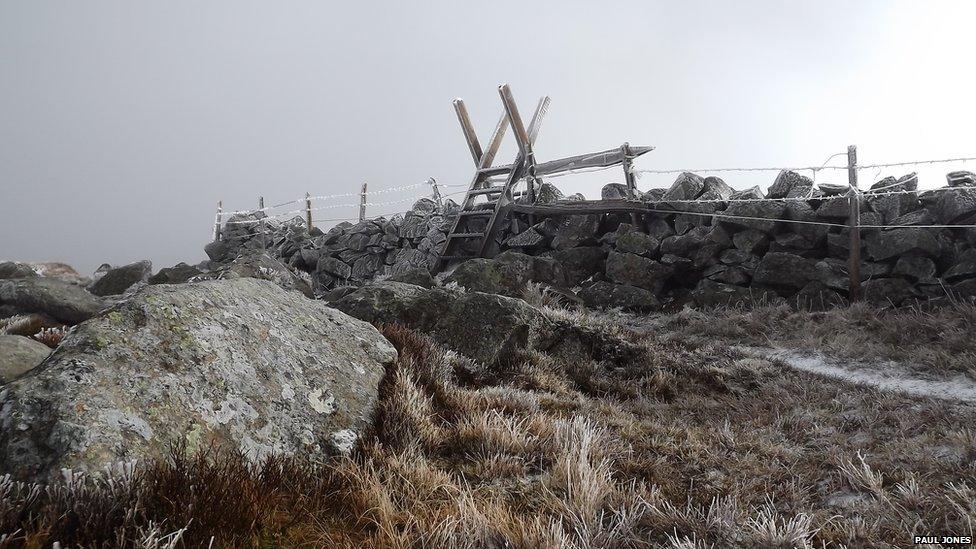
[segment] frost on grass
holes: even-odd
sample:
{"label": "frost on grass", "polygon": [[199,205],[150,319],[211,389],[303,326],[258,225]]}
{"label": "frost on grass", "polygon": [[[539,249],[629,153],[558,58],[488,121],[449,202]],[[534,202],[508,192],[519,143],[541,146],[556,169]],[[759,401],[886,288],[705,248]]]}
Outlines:
{"label": "frost on grass", "polygon": [[768,361],[746,357],[718,341],[703,342],[626,329],[635,319],[616,313],[594,315],[551,308],[551,318],[621,345],[640,345],[647,352],[587,360],[530,352],[491,370],[442,349],[423,336],[398,327],[381,328],[400,353],[382,385],[380,411],[373,431],[357,441],[352,454],[321,463],[275,457],[258,466],[212,449],[190,456],[176,448],[168,462],[143,464],[111,478],[69,476],[58,486],[43,487],[0,481],[0,537],[13,545],[114,546],[145,539],[144,546],[190,546],[485,547],[615,548],[620,547],[853,547],[905,542],[914,531],[969,532],[976,520],[976,437],[972,428],[976,414],[971,407],[865,390],[781,368]]}

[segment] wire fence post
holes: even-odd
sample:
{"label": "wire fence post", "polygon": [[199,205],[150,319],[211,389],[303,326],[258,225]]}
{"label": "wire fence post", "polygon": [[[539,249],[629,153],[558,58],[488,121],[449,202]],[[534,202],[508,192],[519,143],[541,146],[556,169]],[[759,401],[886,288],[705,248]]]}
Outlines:
{"label": "wire fence post", "polygon": [[[260,228],[262,249],[265,250],[267,249],[268,237],[269,231],[266,222],[266,215],[262,215],[259,227]],[[264,214],[265,208],[264,197],[259,195],[258,206],[258,212]]]}
{"label": "wire fence post", "polygon": [[218,241],[220,237],[221,230],[222,214],[222,201],[218,201],[217,205],[217,209],[215,217],[215,222],[213,230],[213,240]]}
{"label": "wire fence post", "polygon": [[433,200],[434,200],[438,208],[442,208],[443,204],[442,197],[439,188],[438,184],[434,178],[429,178],[428,181],[432,189]]}
{"label": "wire fence post", "polygon": [[[624,173],[627,190],[627,195],[630,200],[637,200],[636,179],[633,172],[631,152],[629,142],[625,142],[621,147],[621,163]],[[641,225],[641,221],[640,214],[636,213],[632,213],[631,218],[633,225],[643,232],[644,228]]]}
{"label": "wire fence post", "polygon": [[313,229],[311,198],[310,193],[306,192],[305,202],[306,204],[306,218],[307,228],[310,234]]}
{"label": "wire fence post", "polygon": [[367,197],[367,183],[363,182],[361,189],[360,197],[359,220],[360,222],[365,220],[366,213]]}
{"label": "wire fence post", "polygon": [[849,218],[850,246],[848,267],[849,275],[849,297],[851,302],[859,301],[861,297],[860,267],[861,259],[860,216],[860,193],[857,180],[857,157],[856,146],[850,145],[847,152],[848,163],[849,193],[849,203],[850,207]]}

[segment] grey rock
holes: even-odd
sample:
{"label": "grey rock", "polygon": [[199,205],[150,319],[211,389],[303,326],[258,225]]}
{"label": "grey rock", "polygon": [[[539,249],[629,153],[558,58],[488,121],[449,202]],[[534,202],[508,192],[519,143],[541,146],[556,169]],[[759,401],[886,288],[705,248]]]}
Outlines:
{"label": "grey rock", "polygon": [[574,287],[597,274],[603,272],[605,268],[606,252],[599,247],[579,247],[556,251],[550,257],[561,264],[565,278],[567,286]]}
{"label": "grey rock", "polygon": [[626,185],[618,183],[611,183],[604,185],[601,191],[601,198],[604,200],[628,199],[630,194],[629,190]]}
{"label": "grey rock", "polygon": [[809,178],[792,171],[784,170],[779,173],[767,192],[767,198],[785,198],[796,186],[807,187],[812,186],[812,182]]}
{"label": "grey rock", "polygon": [[615,247],[617,251],[624,253],[630,253],[647,257],[654,257],[657,253],[660,246],[660,241],[652,236],[635,230],[624,234],[616,239]]}
{"label": "grey rock", "polygon": [[760,259],[759,257],[747,251],[735,248],[731,249],[723,250],[719,256],[719,260],[722,264],[734,266],[742,265],[749,269],[753,269],[757,266]]}
{"label": "grey rock", "polygon": [[848,196],[832,198],[823,200],[811,201],[816,207],[816,216],[821,219],[834,222],[849,219],[851,209]]}
{"label": "grey rock", "polygon": [[520,233],[507,238],[504,242],[505,245],[509,247],[535,247],[543,245],[547,240],[545,236],[541,234],[533,228],[530,228]]}
{"label": "grey rock", "polygon": [[735,248],[754,255],[760,255],[765,254],[768,249],[769,243],[769,236],[764,232],[753,229],[749,229],[736,233],[732,237]]}
{"label": "grey rock", "polygon": [[901,278],[876,278],[865,281],[862,285],[862,296],[866,302],[879,306],[898,306],[920,295],[912,286],[909,282]]}
{"label": "grey rock", "polygon": [[563,199],[564,197],[563,193],[554,185],[545,181],[540,186],[536,193],[536,203],[546,204],[555,202]]}
{"label": "grey rock", "polygon": [[531,281],[551,283],[559,285],[564,284],[564,277],[558,263],[546,258],[532,256],[511,251],[507,251],[491,259],[480,258],[468,260],[458,265],[454,271],[445,278],[446,283],[453,282],[468,290],[516,297],[520,297],[527,284]]}
{"label": "grey rock", "polygon": [[116,295],[124,293],[128,288],[139,282],[147,281],[152,271],[152,266],[151,262],[147,260],[143,260],[123,266],[110,269],[90,286],[89,291],[96,296],[101,296]]}
{"label": "grey rock", "polygon": [[936,218],[942,223],[949,224],[961,222],[976,215],[976,187],[961,186],[963,187],[955,187],[955,191],[950,191],[942,192],[935,207]]}
{"label": "grey rock", "polygon": [[26,264],[13,262],[4,262],[0,264],[0,279],[8,279],[31,278],[39,277],[38,275],[31,266]]}
{"label": "grey rock", "polygon": [[672,236],[664,239],[660,245],[661,254],[672,254],[684,257],[690,257],[697,250],[703,246],[709,233],[708,229],[704,227],[697,227],[687,233],[682,235]]}
{"label": "grey rock", "polygon": [[388,280],[394,282],[398,282],[415,285],[430,289],[436,285],[435,279],[428,270],[424,269],[413,268],[394,275],[389,277]]}
{"label": "grey rock", "polygon": [[703,274],[707,278],[714,281],[729,284],[740,286],[748,286],[751,280],[751,276],[750,271],[738,266],[731,266],[719,264],[708,268]]}
{"label": "grey rock", "polygon": [[628,285],[616,284],[604,281],[597,281],[581,290],[578,295],[587,307],[598,309],[609,308],[620,308],[627,311],[640,312],[647,312],[660,309],[661,304],[655,294],[645,289]]}
{"label": "grey rock", "polygon": [[884,224],[890,224],[893,220],[905,215],[921,209],[921,204],[914,193],[907,194],[897,194],[874,197],[866,195],[866,202],[871,210],[881,215]]}
{"label": "grey rock", "polygon": [[351,272],[351,278],[361,281],[371,279],[384,267],[384,255],[371,254],[360,258],[352,265]]}
{"label": "grey rock", "polygon": [[905,228],[899,229],[886,230],[866,236],[867,256],[874,261],[882,261],[912,253],[932,257],[938,257],[941,252],[941,245],[935,235],[930,230],[924,229]]}
{"label": "grey rock", "polygon": [[704,188],[704,180],[696,174],[686,172],[679,175],[668,191],[664,193],[661,199],[665,201],[680,200],[689,200],[697,198]]}
{"label": "grey rock", "polygon": [[946,177],[948,186],[952,187],[971,186],[976,186],[976,174],[969,171],[955,171],[947,174]]}
{"label": "grey rock", "polygon": [[961,254],[956,260],[956,264],[947,270],[943,276],[946,280],[953,283],[972,278],[976,278],[976,249],[968,249]]}
{"label": "grey rock", "polygon": [[552,242],[551,245],[553,249],[560,250],[583,246],[591,245],[597,243],[597,234],[600,224],[601,216],[597,215],[574,215],[569,216],[560,223]]}
{"label": "grey rock", "polygon": [[824,196],[835,196],[845,194],[851,189],[849,185],[842,184],[820,183],[817,187]]}
{"label": "grey rock", "polygon": [[316,270],[333,275],[340,279],[347,279],[351,277],[352,272],[352,268],[347,264],[334,257],[323,256],[319,259]]}
{"label": "grey rock", "polygon": [[636,255],[627,253],[610,252],[606,261],[606,274],[609,279],[618,283],[634,286],[648,290],[655,294],[659,294],[674,271],[671,267],[654,260]]}
{"label": "grey rock", "polygon": [[379,385],[387,366],[395,360],[396,351],[376,329],[317,301],[308,300],[266,281],[244,278],[235,280],[153,286],[75,329],[43,366],[3,387],[0,397],[0,468],[19,478],[44,481],[64,468],[95,472],[116,461],[163,459],[174,445],[184,445],[192,454],[214,443],[257,461],[274,454],[322,459],[332,451],[327,442],[337,431],[348,430],[359,433],[371,425],[377,407]]}
{"label": "grey rock", "polygon": [[415,202],[411,208],[411,212],[416,215],[426,215],[435,213],[438,210],[437,205],[431,198],[421,198]]}
{"label": "grey rock", "polygon": [[187,282],[192,278],[203,274],[202,270],[182,262],[172,267],[164,268],[148,279],[148,283],[153,285],[158,284],[179,284]]}
{"label": "grey rock", "polygon": [[915,283],[930,284],[936,283],[935,279],[937,268],[934,262],[930,259],[926,257],[914,256],[901,256],[897,261],[892,272],[893,276],[898,276],[906,278]]}
{"label": "grey rock", "polygon": [[229,263],[199,277],[206,280],[228,280],[242,278],[251,278],[270,281],[287,290],[297,291],[308,297],[313,297],[313,292],[308,282],[298,276],[284,264],[262,252],[250,252],[240,256]]}
{"label": "grey rock", "polygon": [[99,312],[106,305],[103,301],[79,286],[55,278],[31,278],[0,281],[0,306],[7,306],[19,312],[28,313],[41,313],[68,324],[76,324],[90,318]]}
{"label": "grey rock", "polygon": [[731,202],[723,214],[731,217],[756,218],[754,219],[731,219],[727,217],[720,219],[724,223],[739,227],[756,229],[770,234],[778,224],[776,220],[783,219],[787,206],[783,201],[762,201],[750,202]]}
{"label": "grey rock", "polygon": [[510,359],[518,352],[530,348],[534,335],[549,322],[538,310],[519,299],[479,292],[456,294],[442,288],[427,289],[417,286],[395,282],[383,281],[367,285],[335,302],[332,306],[353,316],[372,323],[397,323],[428,334],[438,342],[468,357],[486,364],[492,364]]}
{"label": "grey rock", "polygon": [[769,252],[760,261],[753,276],[753,283],[775,287],[800,289],[811,281],[815,267],[816,261],[789,253],[775,252]]}
{"label": "grey rock", "polygon": [[652,203],[661,202],[664,196],[668,191],[667,189],[659,188],[653,188],[655,189],[650,189],[641,195],[641,200],[644,202],[648,202]]}
{"label": "grey rock", "polygon": [[51,349],[36,340],[18,335],[0,335],[0,386],[12,381],[35,368],[50,355]]}
{"label": "grey rock", "polygon": [[649,219],[646,223],[647,234],[655,238],[659,241],[675,234],[674,230],[664,217],[654,216]]}
{"label": "grey rock", "polygon": [[331,303],[340,299],[358,290],[360,286],[346,285],[342,285],[325,292],[320,295],[318,298],[327,303]]}
{"label": "grey rock", "polygon": [[[920,209],[918,210],[912,211],[892,219],[888,223],[889,225],[900,226],[927,225],[936,224],[934,219],[928,209]],[[861,224],[866,224],[863,216],[862,214]]]}

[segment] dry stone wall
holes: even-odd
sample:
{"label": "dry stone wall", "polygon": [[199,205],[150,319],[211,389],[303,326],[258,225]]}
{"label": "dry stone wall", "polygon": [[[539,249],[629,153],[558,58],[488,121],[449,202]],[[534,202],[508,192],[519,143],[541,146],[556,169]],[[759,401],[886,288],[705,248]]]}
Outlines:
{"label": "dry stone wall", "polygon": [[[705,305],[789,301],[802,306],[821,308],[845,302],[848,298],[849,204],[844,185],[817,185],[797,172],[781,171],[765,193],[758,187],[736,191],[719,178],[683,172],[668,189],[651,189],[640,197],[653,210],[634,218],[629,214],[575,215],[543,217],[514,214],[505,219],[496,244],[503,253],[492,260],[469,261],[452,276],[459,284],[485,289],[499,279],[499,293],[514,293],[512,281],[536,281],[568,289],[589,305],[644,310],[691,301]],[[976,297],[976,229],[964,226],[976,224],[976,176],[969,172],[949,173],[949,187],[919,192],[916,174],[877,181],[860,199],[863,297],[878,304],[899,305],[921,300]],[[211,258],[219,262],[250,248],[264,248],[293,267],[309,273],[318,293],[343,285],[357,285],[380,276],[393,276],[417,269],[432,270],[459,208],[452,201],[441,207],[423,198],[404,216],[340,224],[326,232],[308,232],[300,218],[287,223],[262,222],[258,213],[230,219],[221,239],[207,247]],[[581,195],[566,196],[548,182],[536,194],[542,203],[581,200]],[[627,189],[612,183],[603,188],[603,199],[624,198]]]}

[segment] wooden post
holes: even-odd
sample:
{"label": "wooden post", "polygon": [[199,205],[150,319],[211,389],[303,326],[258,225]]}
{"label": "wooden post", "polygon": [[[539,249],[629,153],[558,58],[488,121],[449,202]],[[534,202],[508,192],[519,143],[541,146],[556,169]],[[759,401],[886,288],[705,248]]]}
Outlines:
{"label": "wooden post", "polygon": [[[632,171],[631,150],[627,141],[621,147],[622,162],[621,163],[624,173],[627,190],[627,195],[630,200],[637,200],[636,184],[635,177]],[[632,213],[631,218],[633,225],[643,232],[644,228],[642,227],[640,215],[636,213]]]}
{"label": "wooden post", "polygon": [[366,215],[367,193],[367,183],[363,182],[361,189],[361,195],[359,215],[359,221],[364,221]]}
{"label": "wooden post", "polygon": [[473,159],[476,166],[479,166],[483,155],[482,149],[475,132],[465,105],[462,99],[458,98],[453,101],[453,104],[466,141]]}
{"label": "wooden post", "polygon": [[852,303],[860,300],[861,296],[860,268],[861,258],[860,217],[859,213],[860,207],[860,197],[857,179],[857,163],[856,146],[852,145],[848,147],[847,157],[848,155],[849,200],[850,208],[849,217],[850,247],[848,267],[849,275],[849,298]]}
{"label": "wooden post", "polygon": [[215,222],[213,232],[213,240],[215,241],[219,240],[221,232],[222,212],[222,201],[218,201],[217,205],[217,209],[215,217]]}
{"label": "wooden post", "polygon": [[312,210],[310,193],[306,192],[306,218],[307,228],[310,234],[313,228],[312,215]]}
{"label": "wooden post", "polygon": [[[267,249],[268,237],[268,232],[266,221],[266,217],[262,217],[260,224],[261,237],[262,249],[265,250]],[[259,196],[258,205],[258,211],[265,214],[265,205],[263,196]]]}
{"label": "wooden post", "polygon": [[438,184],[434,178],[429,178],[428,181],[432,188],[433,199],[438,207],[439,208],[443,208],[443,201],[440,193]]}

